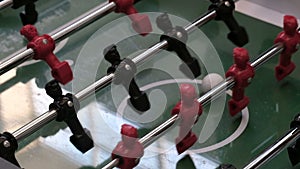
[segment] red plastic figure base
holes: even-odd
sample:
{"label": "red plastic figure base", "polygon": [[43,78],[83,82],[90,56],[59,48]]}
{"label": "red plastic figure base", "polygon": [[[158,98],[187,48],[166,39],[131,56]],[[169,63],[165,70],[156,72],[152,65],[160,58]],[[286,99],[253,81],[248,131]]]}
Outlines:
{"label": "red plastic figure base", "polygon": [[131,169],[135,167],[139,162],[139,159],[143,156],[144,152],[144,148],[142,144],[138,141],[138,136],[137,129],[132,126],[127,124],[123,124],[121,130],[122,137],[122,141],[119,142],[115,148],[112,153],[112,159],[119,158],[120,158],[120,161],[118,166],[116,167],[123,169]]}
{"label": "red plastic figure base", "polygon": [[231,116],[233,116],[240,112],[240,111],[246,107],[249,103],[250,102],[248,97],[247,96],[243,96],[245,97],[241,100],[239,101],[233,100],[235,99],[230,99],[228,102],[228,104]]}
{"label": "red plastic figure base", "polygon": [[134,30],[138,33],[144,36],[151,32],[152,30],[151,22],[150,21],[149,17],[145,14],[139,14],[137,10],[134,7],[134,0],[109,0],[109,2],[113,2],[116,4],[116,8],[115,12],[120,13],[124,13],[127,15],[129,15],[129,17],[132,21],[132,25]]}
{"label": "red plastic figure base", "polygon": [[197,96],[194,85],[189,84],[181,84],[180,87],[181,97],[181,101],[179,101],[173,109],[171,114],[173,115],[178,114],[181,120],[180,123],[179,135],[176,139],[176,144],[177,152],[180,154],[192,146],[197,140],[197,136],[191,131],[194,124],[195,123],[197,122],[198,118],[202,113],[202,108],[201,104],[197,101]]}
{"label": "red plastic figure base", "polygon": [[296,66],[295,65],[292,61],[288,66],[284,66],[280,65],[280,64],[275,67],[275,76],[278,81],[280,81],[290,74],[291,73],[292,73]]}
{"label": "red plastic figure base", "polygon": [[55,48],[55,44],[54,40],[50,36],[46,34],[39,36],[36,28],[32,25],[25,25],[20,31],[20,33],[26,37],[28,41],[30,41],[27,46],[27,48],[31,48],[34,50],[34,54],[33,59],[38,59],[46,61],[49,66],[50,66],[52,70],[51,72],[53,77],[58,81],[63,84],[65,84],[69,82],[73,79],[73,74],[71,69],[69,65],[66,61],[60,62],[53,52]]}
{"label": "red plastic figure base", "polygon": [[276,43],[280,42],[284,44],[284,49],[281,54],[280,57],[279,63],[275,68],[275,76],[277,79],[279,81],[283,79],[291,73],[292,73],[296,66],[295,65],[291,60],[292,54],[296,52],[298,49],[300,41],[300,34],[297,29],[298,27],[297,19],[294,16],[286,15],[284,17],[284,29],[285,30],[280,33],[279,33],[274,42]]}
{"label": "red plastic figure base", "polygon": [[177,152],[180,154],[187,150],[188,149],[193,145],[195,144],[198,138],[197,137],[193,132],[189,132],[183,139],[179,137],[177,137],[175,141],[176,141],[177,144],[176,145]]}
{"label": "red plastic figure base", "polygon": [[242,48],[234,48],[233,52],[234,60],[235,64],[229,68],[229,69],[226,73],[226,77],[232,76],[235,80],[235,84],[232,90],[233,91],[232,98],[228,103],[229,109],[230,114],[233,116],[240,112],[243,109],[249,104],[249,98],[245,96],[244,95],[244,89],[249,85],[251,81],[254,76],[254,68],[250,65],[248,52],[246,49]]}

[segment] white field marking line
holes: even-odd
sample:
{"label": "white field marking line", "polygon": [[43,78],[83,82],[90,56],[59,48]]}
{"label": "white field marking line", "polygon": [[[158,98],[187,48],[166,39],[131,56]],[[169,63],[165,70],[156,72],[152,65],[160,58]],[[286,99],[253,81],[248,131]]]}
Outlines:
{"label": "white field marking line", "polygon": [[[243,0],[236,2],[236,11],[243,13],[250,16],[269,23],[282,28],[283,26],[283,17],[285,14],[259,5],[255,3],[244,0]],[[300,21],[298,18],[298,23],[300,23]]]}
{"label": "white field marking line", "polygon": [[277,106],[275,108],[277,113],[278,111],[279,113],[279,104],[277,102],[275,106]]}
{"label": "white field marking line", "polygon": [[272,135],[265,140],[255,148],[251,151],[251,155],[252,154],[257,150],[263,146],[265,144],[271,140],[276,134],[274,134]]}

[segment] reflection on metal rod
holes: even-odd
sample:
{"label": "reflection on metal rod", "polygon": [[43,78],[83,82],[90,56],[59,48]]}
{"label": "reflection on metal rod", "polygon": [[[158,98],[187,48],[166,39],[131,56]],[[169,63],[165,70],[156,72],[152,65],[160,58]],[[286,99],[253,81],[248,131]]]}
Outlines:
{"label": "reflection on metal rod", "polygon": [[119,161],[119,159],[117,158],[113,160],[112,161],[102,168],[103,169],[109,169],[113,168],[113,167],[118,165]]}
{"label": "reflection on metal rod", "polygon": [[178,114],[176,114],[159,126],[150,132],[139,140],[141,144],[145,147],[149,146],[151,144],[160,137],[169,129],[171,128],[171,127],[179,118]]}
{"label": "reflection on metal rod", "polygon": [[[116,5],[114,2],[106,2],[85,13],[79,17],[73,20],[62,26],[50,33],[50,34],[55,41],[56,42],[58,42],[80,30],[89,24],[100,18],[104,16],[115,9]],[[4,74],[5,73],[15,67],[19,65],[25,61],[30,59],[34,55],[34,51],[31,49],[28,49],[24,48],[20,50],[7,57],[0,61],[0,75]]]}
{"label": "reflection on metal rod", "polygon": [[3,0],[1,1],[0,2],[0,10],[10,6],[12,6],[13,2],[13,0]]}
{"label": "reflection on metal rod", "polygon": [[281,138],[274,143],[274,144],[270,146],[266,149],[257,157],[244,167],[242,168],[245,169],[254,169],[258,168],[266,162],[274,157],[291,144],[297,140],[300,136],[300,130],[298,127],[292,129],[288,132]]}
{"label": "reflection on metal rod", "polygon": [[191,32],[198,27],[203,25],[209,21],[213,19],[217,16],[217,14],[215,10],[211,10],[209,11],[203,15],[201,16],[197,19],[191,24],[185,27],[184,29],[189,33]]}
{"label": "reflection on metal rod", "polygon": [[57,114],[58,113],[54,110],[53,110],[45,113],[28,123],[14,132],[12,134],[18,142],[22,140],[30,135],[42,127],[56,118]]}
{"label": "reflection on metal rod", "polygon": [[81,91],[76,94],[75,95],[76,98],[80,101],[82,101],[89,96],[94,93],[108,85],[112,80],[114,76],[114,74],[112,73],[103,77],[102,78],[91,85],[87,87]]}

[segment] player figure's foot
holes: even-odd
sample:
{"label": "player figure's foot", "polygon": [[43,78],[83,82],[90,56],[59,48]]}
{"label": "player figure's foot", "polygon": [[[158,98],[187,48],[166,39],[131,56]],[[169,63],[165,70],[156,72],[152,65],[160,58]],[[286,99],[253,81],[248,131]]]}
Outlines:
{"label": "player figure's foot", "polygon": [[229,113],[230,111],[231,116],[234,116],[246,107],[249,103],[249,98],[245,96],[242,100],[238,101],[236,101],[232,99],[231,98],[228,103],[229,109]]}
{"label": "player figure's foot", "polygon": [[290,74],[295,68],[296,67],[294,63],[292,62],[287,66],[277,65],[275,68],[275,75],[277,80],[279,81],[281,80]]}
{"label": "player figure's foot", "polygon": [[198,139],[196,135],[192,132],[189,133],[191,134],[189,134],[185,137],[182,139],[178,137],[177,137],[175,141],[176,141],[176,147],[178,154],[181,154],[182,153],[191,147],[197,140]]}
{"label": "player figure's foot", "polygon": [[62,61],[64,62],[61,62],[54,66],[51,72],[52,76],[58,81],[64,85],[65,84],[69,82],[73,79],[73,74],[71,69],[69,65],[66,61]]}
{"label": "player figure's foot", "polygon": [[152,26],[150,20],[148,16],[144,14],[132,14],[134,15],[129,15],[129,17],[131,17],[133,21],[132,24],[133,29],[138,33],[143,36],[146,36],[148,34],[152,31]]}

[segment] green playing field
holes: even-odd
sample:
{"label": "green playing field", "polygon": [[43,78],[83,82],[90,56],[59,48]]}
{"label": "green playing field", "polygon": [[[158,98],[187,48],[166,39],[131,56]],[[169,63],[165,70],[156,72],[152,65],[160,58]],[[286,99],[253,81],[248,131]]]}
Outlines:
{"label": "green playing field", "polygon": [[[123,123],[129,123],[139,128],[139,137],[143,136],[160,124],[171,117],[170,112],[179,99],[178,83],[192,83],[199,86],[199,95],[204,94],[201,90],[202,78],[208,73],[217,73],[224,77],[224,73],[233,63],[232,51],[235,46],[227,38],[228,29],[223,22],[212,20],[191,34],[187,43],[190,51],[201,63],[202,75],[192,82],[187,79],[179,70],[180,61],[175,54],[167,51],[162,51],[138,67],[138,72],[135,79],[140,87],[148,93],[151,105],[151,109],[143,114],[138,114],[131,109],[126,100],[127,94],[123,87],[113,84],[106,87],[82,103],[78,116],[83,126],[90,130],[95,143],[95,147],[83,155],[68,141],[72,133],[65,124],[53,121],[41,129],[19,143],[19,149],[16,153],[16,157],[22,167],[28,169],[53,169],[60,168],[67,169],[95,167],[100,168],[110,161],[110,152],[121,139],[120,128]],[[175,147],[174,141],[178,134],[178,126],[169,131],[145,150],[145,154],[136,168],[177,168],[211,168],[216,168],[219,164],[226,163],[234,164],[237,168],[241,168],[249,162],[288,130],[291,121],[299,111],[300,90],[298,86],[300,69],[296,68],[294,72],[282,81],[277,83],[274,73],[274,68],[278,61],[279,56],[275,56],[258,69],[252,82],[246,90],[246,94],[250,99],[250,103],[244,111],[233,118],[229,114],[226,101],[230,98],[229,94],[224,94],[204,108],[203,112],[193,130],[199,137],[198,142],[187,152],[182,155],[178,156]],[[174,25],[184,26],[206,12],[210,3],[206,1],[192,0],[188,1],[172,0],[143,0],[135,5],[140,12],[147,12],[153,24],[153,34],[144,37],[135,34],[131,27],[130,20],[122,14],[111,13],[72,35],[66,40],[57,45],[60,50],[56,53],[60,60],[68,60],[74,71],[74,81],[64,86],[64,92],[76,93],[106,75],[106,70],[109,65],[104,59],[102,52],[108,45],[116,44],[122,57],[128,57],[132,58],[159,41],[160,31],[155,24],[156,17],[163,12],[168,12]],[[13,132],[48,110],[48,106],[53,101],[46,94],[43,88],[46,83],[52,79],[50,71],[45,63],[28,61],[26,65],[22,65],[6,73],[0,77],[0,130]],[[105,1],[102,0],[91,0],[87,1],[73,0],[56,0],[48,1],[42,0],[35,3],[39,14],[39,19],[36,26],[40,33],[48,33]],[[234,13],[240,25],[246,27],[249,37],[249,43],[244,46],[249,52],[251,62],[273,45],[273,40],[282,29],[273,25],[239,13]],[[19,30],[22,26],[18,14],[22,9],[15,10],[8,8],[0,12],[1,25],[0,30],[0,59],[4,58],[25,46],[27,41],[19,34]],[[286,149],[261,168],[293,168],[289,161]],[[300,63],[299,52],[292,58],[296,65]],[[177,163],[186,153],[192,157],[193,162],[187,158]]]}

